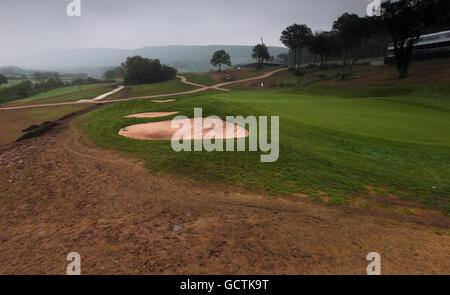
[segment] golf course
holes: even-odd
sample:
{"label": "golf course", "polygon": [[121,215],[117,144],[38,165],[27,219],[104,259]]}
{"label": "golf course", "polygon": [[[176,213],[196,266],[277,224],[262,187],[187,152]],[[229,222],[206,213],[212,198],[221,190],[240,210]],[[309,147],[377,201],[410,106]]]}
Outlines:
{"label": "golf course", "polygon": [[[300,289],[307,280],[316,287],[342,285],[359,292],[352,281],[323,277],[319,281],[304,275],[450,275],[450,27],[449,0],[347,1],[287,1],[264,3],[250,0],[237,3],[216,1],[71,1],[65,3],[1,4],[5,43],[0,49],[0,247],[0,275],[156,275],[146,282],[153,293],[161,286],[166,294],[289,294],[276,289],[281,285]],[[375,279],[361,279],[362,283],[385,288]],[[115,286],[113,276],[97,286]],[[428,286],[435,282],[416,280]],[[407,284],[400,280],[398,286],[402,288]]]}
{"label": "golf course", "polygon": [[[85,263],[90,273],[104,272],[98,265],[109,264],[108,273],[156,273],[173,274],[194,271],[198,273],[333,273],[361,273],[365,262],[353,263],[374,247],[383,253],[386,273],[410,273],[408,252],[400,250],[411,247],[419,251],[417,263],[426,266],[413,273],[444,271],[445,265],[434,260],[446,252],[449,237],[450,191],[450,87],[442,82],[442,73],[436,73],[434,84],[416,77],[427,68],[425,63],[418,63],[408,79],[399,84],[392,77],[392,68],[375,69],[362,65],[356,67],[355,78],[337,84],[333,78],[335,70],[323,71],[319,79],[314,69],[298,79],[285,69],[228,71],[220,75],[209,73],[191,73],[167,82],[128,86],[98,101],[92,99],[116,88],[114,84],[95,84],[83,89],[64,88],[2,105],[3,127],[18,131],[2,137],[4,144],[0,163],[7,182],[0,190],[3,211],[20,209],[27,222],[8,228],[16,217],[12,215],[2,221],[5,235],[27,238],[27,246],[15,250],[15,239],[3,244],[1,262],[6,265],[4,272],[26,271],[7,263],[13,257],[30,255],[39,261],[40,253],[32,250],[33,241],[42,240],[41,233],[54,241],[47,255],[53,256],[75,242],[80,250],[94,257]],[[223,120],[228,116],[279,116],[279,158],[274,163],[261,163],[259,152],[173,152],[170,140],[149,140],[124,137],[119,133],[132,125],[171,120],[180,115],[193,118],[195,108],[201,108],[204,116],[216,116]],[[279,242],[295,243],[308,253],[325,250],[330,253],[324,265],[320,256],[296,257],[288,265],[282,257],[292,252],[292,246],[284,248]],[[58,272],[58,259],[51,263],[27,265],[26,273]],[[12,143],[31,122],[39,127],[28,140]],[[72,221],[82,219],[84,227],[70,226],[65,235],[74,239],[61,240],[57,237]],[[185,250],[193,247],[204,253],[194,260],[189,260]],[[235,254],[235,244],[246,258],[229,266]],[[14,202],[6,201],[20,192],[28,197]],[[118,255],[131,250],[142,253],[120,259]],[[46,130],[48,124],[38,125],[55,119],[56,127]],[[41,229],[37,232],[26,228],[29,222]],[[223,82],[224,75],[233,75],[233,82]],[[153,258],[151,264],[141,260],[142,255]],[[156,228],[136,235],[150,224]],[[149,249],[147,244],[150,237],[156,241]],[[263,248],[254,249],[254,243],[263,243]],[[284,87],[290,84],[303,84],[303,87]],[[171,230],[175,226],[183,229],[180,233]],[[268,257],[267,248],[277,254]],[[120,263],[111,262],[110,257],[116,257]],[[60,175],[66,175],[67,180],[60,182]],[[10,120],[19,114],[23,120]],[[109,224],[109,230],[102,229],[103,224]],[[263,255],[266,260],[255,263]],[[268,89],[259,89],[262,82]]]}
{"label": "golf course", "polygon": [[[448,130],[450,123],[450,87],[396,87],[355,89],[344,87],[313,87],[300,90],[270,91],[264,93],[253,91],[235,91],[231,93],[202,93],[178,98],[173,102],[157,105],[147,100],[134,100],[116,104],[91,112],[78,120],[77,125],[96,144],[102,147],[115,149],[145,160],[145,165],[154,171],[161,171],[191,178],[204,182],[224,181],[230,184],[276,193],[305,193],[314,198],[323,199],[331,203],[344,203],[369,192],[368,186],[376,187],[380,193],[390,193],[399,197],[422,201],[424,205],[449,214],[450,168],[449,163],[450,134]],[[194,108],[203,108],[204,115],[216,115],[224,119],[229,115],[279,116],[281,128],[280,137],[280,157],[277,162],[270,164],[259,163],[258,154],[250,152],[224,153],[219,152],[173,153],[169,141],[152,142],[124,138],[116,134],[118,130],[133,123],[144,123],[162,120],[158,118],[148,119],[122,118],[127,115],[152,111],[180,111],[182,115],[192,117]]]}

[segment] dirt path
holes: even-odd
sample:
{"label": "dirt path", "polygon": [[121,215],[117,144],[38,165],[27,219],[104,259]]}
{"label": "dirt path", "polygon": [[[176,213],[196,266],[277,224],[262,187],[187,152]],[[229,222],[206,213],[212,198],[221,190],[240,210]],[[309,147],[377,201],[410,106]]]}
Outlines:
{"label": "dirt path", "polygon": [[218,85],[206,86],[204,85],[191,82],[190,82],[183,76],[178,76],[178,78],[180,78],[182,83],[188,84],[194,86],[202,88],[204,90],[212,89],[216,90],[223,91],[227,92],[231,90],[227,89],[220,88]]}
{"label": "dirt path", "polygon": [[287,70],[287,68],[284,68],[269,72],[261,76],[255,77],[239,80],[228,82],[223,83],[214,85],[213,87],[217,89],[218,88],[232,84],[240,83],[245,82],[263,79],[266,78],[267,78],[279,72]]}
{"label": "dirt path", "polygon": [[[338,207],[325,206],[300,197],[270,197],[219,184],[207,186],[170,176],[152,175],[137,162],[120,156],[116,153],[95,147],[73,128],[64,123],[48,134],[3,148],[0,152],[0,274],[64,274],[67,263],[65,257],[71,251],[79,252],[82,257],[82,273],[87,274],[301,274],[364,274],[368,262],[364,259],[369,252],[379,252],[382,257],[382,273],[387,274],[450,274],[450,238],[447,228],[436,228],[385,217],[352,212]],[[174,231],[174,226],[181,226],[181,230]]]}
{"label": "dirt path", "polygon": [[102,100],[105,98],[118,92],[125,88],[124,86],[118,86],[117,88],[111,91],[98,96],[92,99],[88,100],[80,100],[77,102],[85,102],[89,101],[94,102]]}
{"label": "dirt path", "polygon": [[186,78],[182,76],[178,76],[183,83],[199,87],[200,88],[194,90],[174,93],[147,96],[133,97],[111,100],[83,100],[71,102],[55,103],[45,104],[41,104],[22,106],[0,108],[0,111],[4,111],[17,109],[36,108],[54,106],[58,106],[95,103],[96,104],[110,103],[131,100],[145,98],[157,98],[173,96],[177,96],[191,94],[201,92],[208,90],[231,91],[220,87],[230,84],[266,78],[280,71],[287,70],[285,69],[280,69],[275,71],[269,72],[261,76],[257,77],[251,78],[235,81],[223,83],[211,86],[207,86],[190,82]]}

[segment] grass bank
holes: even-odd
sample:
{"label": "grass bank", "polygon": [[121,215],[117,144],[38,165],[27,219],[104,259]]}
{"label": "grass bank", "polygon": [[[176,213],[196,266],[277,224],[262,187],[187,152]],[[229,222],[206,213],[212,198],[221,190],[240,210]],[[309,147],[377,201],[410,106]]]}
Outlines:
{"label": "grass bank", "polygon": [[[197,179],[206,182],[220,181],[248,188],[279,193],[304,193],[319,199],[326,199],[331,203],[344,203],[353,197],[368,195],[368,186],[375,186],[398,197],[419,200],[424,206],[439,209],[450,214],[450,118],[449,114],[450,102],[446,88],[420,86],[407,89],[394,87],[384,91],[377,87],[364,89],[342,88],[338,91],[320,87],[301,90],[270,91],[266,92],[242,91],[227,93],[204,93],[176,98],[175,102],[164,104],[156,104],[144,99],[123,102],[102,108],[78,118],[76,124],[96,144],[102,147],[121,151],[129,155],[143,159],[149,169]],[[150,141],[130,139],[117,135],[119,129],[132,124],[164,120],[172,118],[145,119],[121,118],[129,114],[152,111],[180,111],[183,115],[192,116],[194,107],[202,107],[204,115],[217,115],[223,118],[228,115],[280,116],[280,157],[276,163],[260,163],[260,152],[173,152],[169,141]],[[359,92],[371,95],[360,96]]]}

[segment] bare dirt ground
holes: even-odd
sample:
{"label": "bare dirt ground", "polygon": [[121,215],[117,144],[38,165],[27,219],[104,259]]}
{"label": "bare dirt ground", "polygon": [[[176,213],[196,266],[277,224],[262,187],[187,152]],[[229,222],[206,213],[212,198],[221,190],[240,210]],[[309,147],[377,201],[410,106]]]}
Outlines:
{"label": "bare dirt ground", "polygon": [[56,129],[42,136],[11,145],[0,149],[0,274],[64,274],[67,265],[66,256],[70,251],[80,252],[82,259],[82,273],[87,274],[364,274],[368,263],[365,259],[369,252],[381,253],[382,274],[450,274],[450,251],[449,218],[439,215],[424,219],[358,210],[350,207],[333,207],[317,203],[304,196],[269,196],[219,184],[207,186],[166,175],[152,175],[137,162],[113,152],[95,147],[68,124],[61,124]]}

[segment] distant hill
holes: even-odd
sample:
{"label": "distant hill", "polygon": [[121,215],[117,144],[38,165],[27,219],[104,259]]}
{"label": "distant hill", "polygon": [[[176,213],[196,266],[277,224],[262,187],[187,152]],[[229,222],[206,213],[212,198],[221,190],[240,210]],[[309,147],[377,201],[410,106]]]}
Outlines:
{"label": "distant hill", "polygon": [[3,67],[0,67],[0,74],[10,77],[15,77],[25,75],[25,76],[29,75],[33,73],[32,71],[28,71],[16,66],[7,66]]}
{"label": "distant hill", "polygon": [[[160,59],[162,63],[166,63],[175,67],[181,72],[188,72],[207,71],[213,68],[209,62],[211,57],[216,50],[223,49],[230,53],[233,65],[252,61],[251,54],[252,50],[252,46],[220,45],[200,46],[181,46],[169,46],[147,47],[136,49],[107,49],[103,48],[93,49],[72,49],[49,51],[7,60],[0,60],[0,65],[13,65],[28,69],[55,70],[62,72],[67,72],[95,74],[102,73],[106,68],[110,67],[117,66],[129,56],[140,55],[147,58]],[[287,49],[280,47],[269,47],[269,51],[272,56],[276,56],[282,53],[286,53]]]}

